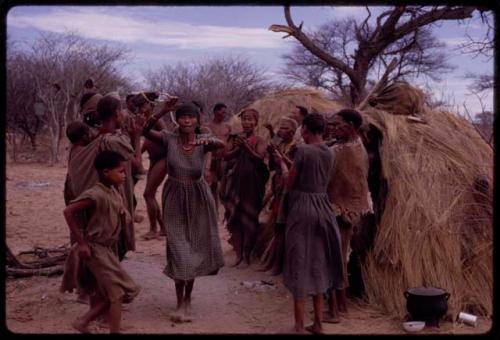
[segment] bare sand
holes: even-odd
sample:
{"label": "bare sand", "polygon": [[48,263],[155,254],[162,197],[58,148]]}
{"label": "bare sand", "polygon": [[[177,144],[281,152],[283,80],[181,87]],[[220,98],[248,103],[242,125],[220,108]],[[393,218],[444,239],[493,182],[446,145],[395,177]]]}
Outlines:
{"label": "bare sand", "polygon": [[[195,281],[192,304],[195,318],[191,323],[175,324],[168,318],[175,306],[174,282],[162,273],[165,263],[165,240],[144,241],[139,237],[149,229],[143,196],[145,182],[140,180],[136,188],[139,214],[146,217],[143,222],[136,224],[137,252],[128,253],[123,265],[129,273],[142,287],[142,291],[133,303],[124,307],[122,333],[164,334],[171,333],[250,333],[263,334],[290,333],[293,325],[292,298],[282,284],[281,276],[271,276],[267,273],[258,272],[256,266],[245,269],[238,269],[228,266],[234,262],[234,253],[227,242],[228,235],[224,227],[220,225],[220,233],[226,265],[216,276],[202,277]],[[54,248],[69,242],[69,235],[62,213],[64,208],[63,189],[66,169],[63,165],[50,166],[34,163],[18,165],[7,164],[6,199],[6,241],[14,254],[27,250],[31,250],[36,246]],[[74,294],[58,292],[61,276],[49,277],[35,277],[23,279],[6,278],[6,325],[12,333],[78,333],[70,325],[72,320],[86,311],[87,306],[76,302]],[[324,324],[326,334],[406,334],[401,325],[405,316],[393,320],[381,313],[376,307],[361,301],[349,301],[349,314],[341,317],[341,324]],[[420,334],[477,334],[488,332],[491,327],[491,319],[479,318],[477,328],[444,320],[438,328],[426,327]],[[241,281],[273,281],[275,289],[260,291],[245,287]],[[107,333],[107,328],[93,323],[89,329],[94,333]],[[160,200],[161,187],[157,195]],[[313,307],[309,303],[307,311]]]}

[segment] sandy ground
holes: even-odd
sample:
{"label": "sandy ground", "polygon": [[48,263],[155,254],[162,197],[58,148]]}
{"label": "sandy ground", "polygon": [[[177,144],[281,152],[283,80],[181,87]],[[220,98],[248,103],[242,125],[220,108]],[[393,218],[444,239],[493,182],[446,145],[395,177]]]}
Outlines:
{"label": "sandy ground", "polygon": [[[173,282],[162,273],[166,261],[164,240],[143,241],[139,236],[149,230],[147,217],[143,222],[136,224],[137,248],[136,253],[128,253],[123,265],[129,273],[142,287],[142,291],[133,303],[124,307],[122,327],[123,333],[165,334],[170,333],[290,333],[293,323],[292,298],[282,284],[281,276],[271,276],[267,273],[257,271],[255,266],[245,269],[237,269],[229,266],[234,260],[234,254],[227,242],[228,235],[223,226],[219,226],[226,265],[217,276],[196,278],[193,296],[193,311],[195,319],[192,323],[176,324],[168,319],[175,306],[175,292]],[[55,248],[69,242],[69,236],[62,213],[64,206],[62,193],[66,170],[62,165],[51,167],[39,164],[29,164],[17,165],[7,164],[6,199],[6,240],[14,254],[27,250],[32,250],[35,246]],[[61,276],[51,277],[35,277],[24,279],[6,279],[6,324],[9,330],[15,333],[77,333],[69,326],[72,320],[86,311],[87,306],[76,302],[74,294],[63,294],[58,292]],[[342,317],[340,324],[324,324],[325,332],[329,334],[404,334],[401,324],[404,316],[399,319],[391,319],[379,312],[376,307],[360,301],[349,301],[349,314]],[[442,322],[439,328],[425,328],[420,334],[466,334],[487,332],[491,327],[491,320],[480,318],[476,328],[451,322]],[[242,281],[261,281],[273,281],[275,289],[259,291],[242,285]],[[139,198],[138,210],[140,215],[147,216],[143,199],[144,181],[140,181],[136,188],[136,194]],[[93,333],[106,333],[107,329],[93,323],[90,328]],[[312,310],[309,300],[307,310]]]}

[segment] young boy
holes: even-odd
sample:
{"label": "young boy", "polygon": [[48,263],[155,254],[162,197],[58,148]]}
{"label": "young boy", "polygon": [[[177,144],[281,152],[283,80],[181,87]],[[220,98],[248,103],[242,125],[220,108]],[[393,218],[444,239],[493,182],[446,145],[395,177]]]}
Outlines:
{"label": "young boy", "polygon": [[[110,333],[119,333],[120,327],[122,302],[131,302],[139,292],[140,288],[122,268],[117,255],[117,245],[121,226],[126,218],[130,218],[117,189],[125,180],[125,160],[119,153],[112,151],[102,151],[95,157],[94,166],[98,173],[99,181],[89,189],[85,191],[67,206],[64,213],[68,226],[76,241],[72,248],[66,261],[61,288],[61,292],[72,291],[75,287],[90,295],[90,309],[81,317],[76,319],[72,324],[75,329],[83,333],[89,333],[88,324],[99,316],[107,314],[110,329]],[[86,226],[80,226],[75,215],[86,210],[89,214],[89,220]]]}

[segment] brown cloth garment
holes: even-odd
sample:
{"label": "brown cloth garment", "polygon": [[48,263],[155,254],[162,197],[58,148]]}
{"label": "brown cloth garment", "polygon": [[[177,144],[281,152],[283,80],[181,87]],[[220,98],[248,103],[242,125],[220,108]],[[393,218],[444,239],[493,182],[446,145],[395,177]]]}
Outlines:
{"label": "brown cloth garment", "polygon": [[333,203],[336,215],[341,215],[351,224],[357,224],[361,215],[372,212],[372,204],[367,180],[369,167],[368,155],[359,136],[354,141],[346,143],[336,143],[331,148],[335,154],[335,163],[328,189],[329,199]]}
{"label": "brown cloth garment", "polygon": [[[265,191],[265,186],[269,176],[269,172],[266,165],[263,160],[257,162],[251,159],[248,153],[242,150],[231,167],[226,174],[227,182],[225,187],[224,202],[226,210],[227,228],[230,233],[241,232],[243,236],[243,249],[249,251],[253,250],[258,232],[259,228],[258,216],[262,208]],[[257,137],[253,136],[246,140],[254,149],[257,142]],[[230,238],[229,243],[233,244],[234,239]]]}
{"label": "brown cloth garment", "polygon": [[328,188],[329,199],[332,204],[337,217],[342,241],[342,257],[344,268],[344,279],[345,287],[348,287],[347,269],[347,265],[350,252],[350,243],[353,232],[353,227],[357,225],[363,215],[373,212],[371,198],[368,186],[368,176],[369,164],[368,155],[364,146],[359,136],[352,142],[335,144],[330,148],[335,155],[335,162]]}
{"label": "brown cloth garment", "polygon": [[[110,150],[120,153],[125,159],[129,160],[133,157],[134,151],[127,136],[119,132],[114,133],[107,133],[99,136],[86,146],[73,149],[68,164],[67,187],[67,193],[76,197],[91,187],[98,182],[98,174],[94,167],[94,159],[99,152],[106,150]],[[119,190],[122,195],[126,207],[129,212],[132,219],[127,224],[124,229],[124,245],[126,250],[135,250],[135,240],[133,224],[133,183],[131,162],[126,162],[126,178]],[[83,220],[81,225],[86,225],[87,221]]]}
{"label": "brown cloth garment", "polygon": [[63,292],[67,291],[71,292],[76,288],[90,295],[98,293],[110,302],[121,300],[125,302],[131,302],[141,289],[122,268],[117,256],[117,244],[120,232],[122,215],[127,213],[120,194],[113,187],[109,188],[98,181],[89,189],[76,198],[72,203],[86,199],[91,199],[94,203],[94,207],[89,212],[89,220],[84,229],[84,237],[91,248],[91,257],[86,259],[80,258],[78,252],[78,244],[74,244],[66,261],[60,291]]}

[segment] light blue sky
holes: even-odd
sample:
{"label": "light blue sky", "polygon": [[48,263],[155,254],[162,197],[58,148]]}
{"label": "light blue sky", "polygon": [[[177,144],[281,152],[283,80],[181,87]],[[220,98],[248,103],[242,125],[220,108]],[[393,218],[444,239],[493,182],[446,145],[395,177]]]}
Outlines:
{"label": "light blue sky", "polygon": [[[9,39],[28,42],[34,39],[40,31],[62,33],[66,30],[74,31],[87,38],[110,44],[115,43],[125,44],[132,52],[129,65],[125,69],[125,73],[139,80],[144,71],[156,68],[163,64],[174,64],[180,61],[196,61],[209,56],[233,53],[247,56],[253,62],[263,67],[271,74],[277,73],[284,64],[281,55],[291,50],[293,38],[282,39],[283,34],[276,33],[266,30],[271,24],[284,24],[283,7],[278,6],[130,6],[20,6],[10,9],[7,18],[7,32]],[[477,18],[469,22],[445,22],[435,28],[436,35],[448,46],[451,64],[458,67],[454,72],[446,76],[442,83],[433,84],[436,94],[443,92],[449,97],[454,97],[457,105],[461,105],[464,100],[472,113],[481,110],[477,98],[468,94],[466,86],[470,81],[462,77],[468,72],[477,74],[493,72],[493,60],[482,57],[473,59],[470,55],[464,55],[454,48],[468,35],[481,36],[485,31],[484,25]],[[364,7],[291,6],[292,16],[297,24],[304,20],[304,29],[313,29],[329,20],[352,16],[364,18],[367,12]],[[492,91],[483,98],[488,110],[493,108]],[[374,13],[383,8],[370,7]],[[423,82],[422,78],[415,83]]]}

